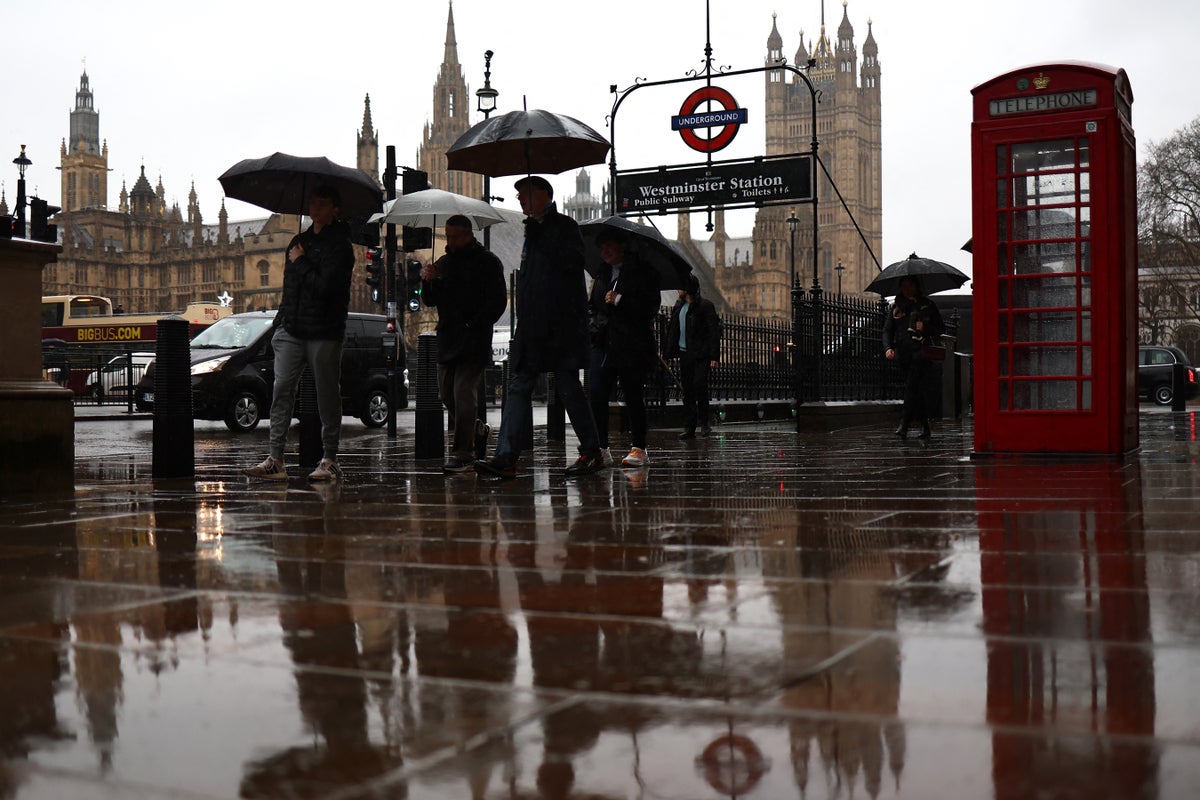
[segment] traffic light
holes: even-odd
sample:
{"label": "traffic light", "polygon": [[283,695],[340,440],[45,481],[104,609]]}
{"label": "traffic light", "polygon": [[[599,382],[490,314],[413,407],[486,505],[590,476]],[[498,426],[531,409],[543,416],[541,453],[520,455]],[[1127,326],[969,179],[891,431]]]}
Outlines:
{"label": "traffic light", "polygon": [[61,207],[49,205],[47,201],[36,197],[29,197],[30,215],[30,238],[35,241],[50,242],[57,242],[57,226],[49,223],[49,217],[60,211]]}
{"label": "traffic light", "polygon": [[422,281],[421,277],[422,263],[415,259],[409,259],[406,263],[406,285],[408,292],[407,306],[410,312],[419,312],[421,305]]}
{"label": "traffic light", "polygon": [[366,269],[367,274],[366,282],[370,288],[371,298],[373,302],[385,303],[383,280],[385,264],[383,251],[379,248],[370,248],[365,251]]}
{"label": "traffic light", "polygon": [[[417,228],[403,225],[402,232],[402,249],[407,252],[433,248],[433,230],[427,227]],[[420,170],[406,169],[402,174],[401,193],[405,195],[429,189],[428,173]]]}

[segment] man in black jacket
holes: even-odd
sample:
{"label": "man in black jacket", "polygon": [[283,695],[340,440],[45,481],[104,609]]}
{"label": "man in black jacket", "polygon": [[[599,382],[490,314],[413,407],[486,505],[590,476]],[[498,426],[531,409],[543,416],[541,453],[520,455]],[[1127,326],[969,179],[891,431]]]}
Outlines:
{"label": "man in black jacket", "polygon": [[[460,473],[472,470],[477,435],[478,387],[484,370],[490,361],[493,326],[502,314],[506,304],[506,288],[501,261],[475,239],[469,218],[456,214],[447,220],[445,226],[446,255],[422,270],[422,298],[425,304],[437,308],[438,379],[440,396],[453,420],[454,434],[450,458],[444,466],[445,473]],[[486,433],[486,427],[480,422],[479,433]]]}
{"label": "man in black jacket", "polygon": [[603,468],[598,435],[590,407],[579,380],[579,371],[587,362],[587,296],[584,278],[584,246],[577,222],[558,212],[552,200],[553,190],[548,181],[538,176],[528,176],[517,181],[518,198],[528,218],[517,293],[517,325],[510,348],[511,377],[495,455],[490,461],[477,461],[474,468],[481,474],[504,478],[514,478],[531,404],[532,391],[539,373],[554,372],[558,392],[579,442],[579,459],[565,470],[568,478],[591,473]]}
{"label": "man in black jacket", "polygon": [[683,402],[685,410],[685,429],[679,439],[695,439],[697,422],[701,429],[701,435],[707,437],[711,432],[709,417],[709,394],[708,383],[710,369],[716,366],[719,360],[720,324],[713,302],[701,297],[698,279],[693,275],[688,277],[686,287],[679,291],[680,298],[672,309],[665,347],[665,357],[680,357],[680,379],[683,389]]}
{"label": "man in black jacket", "polygon": [[342,476],[336,461],[340,439],[341,409],[340,370],[354,260],[349,226],[338,218],[340,199],[335,188],[320,185],[310,193],[308,205],[312,226],[292,239],[288,246],[280,307],[274,319],[274,381],[268,458],[244,472],[253,477],[281,480],[288,478],[283,459],[287,432],[292,420],[296,389],[305,363],[309,366],[314,379],[322,431],[323,458],[308,478],[313,481],[330,481]]}

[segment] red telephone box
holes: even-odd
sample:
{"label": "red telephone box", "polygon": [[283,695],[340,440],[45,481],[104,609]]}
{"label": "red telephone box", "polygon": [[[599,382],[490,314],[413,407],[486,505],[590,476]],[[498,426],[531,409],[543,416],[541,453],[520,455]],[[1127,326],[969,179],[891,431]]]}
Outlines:
{"label": "red telephone box", "polygon": [[1131,116],[1132,94],[1125,71],[1095,64],[1064,62],[1020,68],[975,87],[972,124],[975,453],[1057,453],[1122,454],[1138,447],[1136,379],[1136,158]]}

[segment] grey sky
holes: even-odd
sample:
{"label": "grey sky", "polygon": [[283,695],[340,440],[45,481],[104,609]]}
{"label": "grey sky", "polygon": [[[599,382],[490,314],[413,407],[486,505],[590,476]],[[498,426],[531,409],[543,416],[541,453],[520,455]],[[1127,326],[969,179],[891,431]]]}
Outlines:
{"label": "grey sky", "polygon": [[[61,194],[57,166],[84,57],[109,154],[109,205],[116,206],[122,179],[131,187],[143,164],[153,185],[161,175],[169,200],[184,206],[194,179],[205,221],[215,221],[222,196],[217,176],[236,161],[280,150],[353,164],[364,95],[369,93],[381,145],[396,145],[400,164],[412,164],[432,105],[432,88],[442,57],[447,5],[436,0],[321,4],[300,0],[286,4],[211,0],[204,3],[62,1],[20,4],[21,25],[8,28],[2,53],[7,77],[0,85],[0,176],[10,205],[16,194],[16,168],[8,162],[28,145],[30,189],[55,203]],[[884,264],[916,251],[970,270],[970,257],[958,249],[970,235],[970,88],[1021,65],[1064,60],[1093,61],[1126,68],[1134,93],[1134,123],[1140,151],[1200,114],[1200,99],[1189,83],[1200,70],[1200,6],[1189,0],[1014,0],[1005,4],[953,0],[851,0],[848,9],[859,53],[871,18],[882,70],[884,167]],[[575,0],[456,0],[454,7],[459,56],[471,93],[483,83],[483,50],[494,50],[492,83],[500,91],[499,111],[540,107],[576,116],[608,135],[609,85],[675,78],[700,66],[705,38],[704,0],[579,2]],[[774,10],[789,61],[795,53],[801,28],[810,43],[820,28],[820,0],[712,0],[712,40],[716,63],[738,69],[762,65]],[[621,108],[616,133],[619,168],[699,161],[668,125],[690,86],[637,90]],[[762,77],[728,84],[752,118],[722,157],[751,156],[763,152]],[[826,26],[832,39],[843,14],[842,2],[825,3]],[[747,212],[729,216],[730,234],[748,235],[753,217]],[[262,215],[256,208],[231,200],[226,205],[233,220]],[[552,178],[560,196],[574,191],[573,175]],[[515,196],[506,178],[493,190],[515,208]],[[591,168],[594,190],[608,177],[606,165]],[[674,217],[655,219],[673,237]],[[702,218],[693,216],[693,236],[702,233]]]}

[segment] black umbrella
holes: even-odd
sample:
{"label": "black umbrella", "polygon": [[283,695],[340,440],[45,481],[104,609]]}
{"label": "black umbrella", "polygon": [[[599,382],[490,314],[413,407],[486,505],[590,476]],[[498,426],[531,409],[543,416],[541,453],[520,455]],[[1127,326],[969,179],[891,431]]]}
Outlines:
{"label": "black umbrella", "polygon": [[662,235],[656,228],[634,222],[618,215],[584,222],[579,227],[585,242],[585,266],[591,277],[597,277],[603,265],[598,246],[595,242],[596,236],[605,229],[619,231],[624,236],[626,252],[634,254],[640,262],[655,269],[659,276],[660,288],[665,290],[683,288],[686,277],[691,273],[691,265]]}
{"label": "black umbrella", "polygon": [[927,295],[960,287],[971,278],[951,265],[936,260],[918,257],[914,252],[908,258],[890,265],[880,272],[872,282],[866,287],[866,291],[876,292],[884,296],[895,296],[899,294],[899,283],[903,277],[913,277],[917,279],[923,293]]}
{"label": "black umbrella", "polygon": [[518,110],[485,120],[477,124],[461,135],[446,152],[448,169],[468,171],[492,177],[523,174],[557,174],[567,170],[604,162],[610,146],[609,142],[589,126],[572,117],[541,110]]}
{"label": "black umbrella", "polygon": [[359,169],[342,166],[324,157],[300,157],[277,152],[264,158],[243,160],[226,171],[219,180],[227,196],[253,204],[277,213],[306,214],[308,207],[308,192],[320,185],[328,185],[337,190],[341,197],[340,211],[343,217],[379,212],[382,205],[382,192],[371,176]]}

